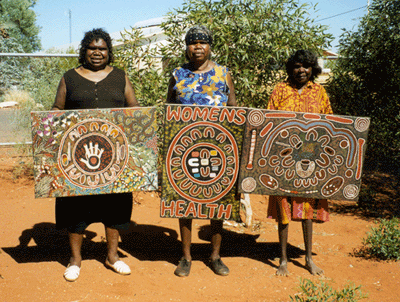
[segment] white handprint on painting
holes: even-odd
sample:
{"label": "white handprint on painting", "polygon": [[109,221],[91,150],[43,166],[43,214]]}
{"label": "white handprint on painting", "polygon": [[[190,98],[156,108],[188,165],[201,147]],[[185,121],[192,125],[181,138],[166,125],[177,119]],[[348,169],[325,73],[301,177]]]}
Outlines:
{"label": "white handprint on painting", "polygon": [[89,148],[86,143],[84,146],[85,150],[85,155],[86,159],[81,158],[80,161],[84,163],[88,168],[93,170],[98,169],[101,163],[101,155],[103,154],[104,150],[103,148],[99,150],[99,147],[97,143],[93,146],[93,142],[89,142]]}

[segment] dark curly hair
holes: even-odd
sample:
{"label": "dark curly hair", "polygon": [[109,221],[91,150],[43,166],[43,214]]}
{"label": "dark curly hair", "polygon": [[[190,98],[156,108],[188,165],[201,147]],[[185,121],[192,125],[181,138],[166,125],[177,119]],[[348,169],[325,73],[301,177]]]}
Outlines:
{"label": "dark curly hair", "polygon": [[298,50],[292,55],[291,55],[286,64],[286,71],[289,78],[289,80],[291,80],[295,63],[300,63],[306,66],[311,66],[312,68],[312,73],[310,79],[312,81],[314,81],[322,71],[322,69],[318,64],[318,59],[316,55],[312,52],[309,50],[305,50],[301,49],[303,50]]}
{"label": "dark curly hair", "polygon": [[90,31],[86,32],[80,44],[79,55],[79,63],[83,65],[86,63],[86,52],[90,43],[93,41],[98,41],[96,40],[103,39],[106,43],[108,48],[109,58],[108,62],[106,63],[108,64],[114,61],[114,59],[112,47],[112,41],[110,36],[106,31],[101,28],[95,28]]}

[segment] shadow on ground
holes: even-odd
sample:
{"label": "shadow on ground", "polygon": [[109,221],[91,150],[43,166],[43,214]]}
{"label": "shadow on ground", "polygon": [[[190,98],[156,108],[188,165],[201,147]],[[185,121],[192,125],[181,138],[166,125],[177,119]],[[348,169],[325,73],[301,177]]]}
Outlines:
{"label": "shadow on ground", "polygon": [[363,174],[362,183],[358,201],[351,202],[337,201],[331,201],[330,211],[336,213],[341,214],[354,215],[367,220],[379,218],[385,218],[389,219],[393,217],[400,217],[400,180],[399,176],[393,173],[387,173],[374,170],[366,170]]}
{"label": "shadow on ground", "polygon": [[[177,265],[181,255],[181,245],[176,230],[154,225],[140,225],[132,221],[129,230],[121,233],[120,251],[120,257],[125,258],[124,251],[141,261],[165,261]],[[19,245],[15,247],[2,247],[3,251],[8,254],[18,263],[33,263],[57,261],[64,266],[68,265],[70,254],[67,232],[57,230],[54,223],[45,222],[36,224],[30,229],[23,231],[19,238]],[[279,257],[280,253],[279,243],[273,242],[257,242],[258,235],[241,234],[224,229],[221,257],[247,257],[264,263],[276,268],[271,261]],[[107,250],[104,236],[99,243],[91,240],[97,236],[96,232],[85,231],[85,238],[82,248],[82,254],[83,260],[91,259],[104,263]],[[194,260],[200,260],[207,264],[211,251],[210,238],[211,240],[210,226],[206,225],[197,230],[200,239],[208,242],[192,244],[192,256]],[[299,258],[304,255],[304,250],[288,244],[288,254],[291,259]],[[296,265],[301,266],[297,261],[293,261]],[[32,239],[35,245],[31,244]]]}

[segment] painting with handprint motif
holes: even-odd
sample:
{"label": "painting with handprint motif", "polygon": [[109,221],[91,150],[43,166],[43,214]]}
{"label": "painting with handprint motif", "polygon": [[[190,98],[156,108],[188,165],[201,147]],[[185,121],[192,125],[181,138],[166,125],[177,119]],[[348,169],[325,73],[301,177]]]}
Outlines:
{"label": "painting with handprint motif", "polygon": [[357,201],[360,190],[364,156],[366,151],[367,136],[370,123],[370,119],[365,117],[356,117],[294,112],[252,109],[248,111],[239,178],[239,192],[252,194],[292,196],[338,200],[348,200]]}
{"label": "painting with handprint motif", "polygon": [[236,199],[237,179],[239,172],[239,162],[242,145],[244,127],[246,118],[247,108],[183,105],[165,105],[164,152],[161,205],[161,217],[211,219],[220,219],[239,220],[240,202]]}
{"label": "painting with handprint motif", "polygon": [[122,193],[136,191],[152,191],[158,189],[157,156],[157,133],[156,110],[153,106],[143,108],[88,109],[82,110],[52,111],[31,112],[35,191],[35,198],[104,194],[109,193]]}

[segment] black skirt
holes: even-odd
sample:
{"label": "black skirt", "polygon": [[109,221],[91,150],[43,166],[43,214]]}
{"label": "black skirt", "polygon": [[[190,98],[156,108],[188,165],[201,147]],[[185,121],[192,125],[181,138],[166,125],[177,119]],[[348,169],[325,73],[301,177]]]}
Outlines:
{"label": "black skirt", "polygon": [[92,223],[100,222],[109,227],[121,230],[125,230],[129,228],[131,218],[133,202],[132,201],[132,193],[122,193],[120,194],[110,194],[83,196],[63,197],[56,198],[56,225],[57,229],[62,229],[66,228],[73,233],[81,233]]}

